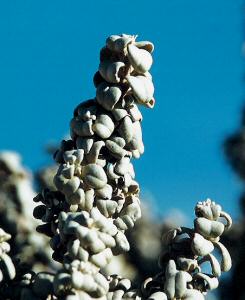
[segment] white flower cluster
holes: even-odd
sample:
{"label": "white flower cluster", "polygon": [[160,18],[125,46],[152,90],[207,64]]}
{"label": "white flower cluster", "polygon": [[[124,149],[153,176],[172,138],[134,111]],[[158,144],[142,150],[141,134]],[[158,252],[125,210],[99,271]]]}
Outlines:
{"label": "white flower cluster", "polygon": [[135,222],[141,215],[139,195],[139,186],[135,179],[134,169],[130,158],[139,158],[144,151],[141,126],[142,116],[138,108],[138,103],[152,109],[155,101],[153,97],[154,88],[149,70],[152,64],[152,58],[153,44],[147,41],[137,42],[135,36],[122,34],[110,36],[101,50],[99,70],[94,77],[94,82],[96,89],[96,98],[83,102],[75,109],[73,118],[70,123],[72,140],[62,141],[60,148],[55,154],[55,159],[60,165],[54,180],[57,191],[46,190],[35,198],[36,203],[40,201],[44,204],[36,206],[33,216],[45,222],[36,229],[52,238],[50,244],[54,251],[53,258],[63,263],[63,268],[54,278],[54,292],[59,297],[74,297],[70,299],[85,299],[103,297],[109,292],[109,282],[100,270],[108,264],[112,256],[129,250],[129,244],[125,235],[126,230],[133,227]]}
{"label": "white flower cluster", "polygon": [[[163,243],[167,246],[167,250],[161,255],[159,261],[162,271],[158,275],[153,278],[148,278],[143,284],[140,290],[134,290],[125,292],[121,294],[121,298],[127,299],[170,300],[204,300],[207,292],[217,288],[219,283],[218,278],[222,272],[226,272],[230,270],[231,266],[231,258],[229,252],[220,241],[220,237],[226,229],[231,227],[232,221],[230,217],[227,213],[223,212],[221,206],[209,199],[206,201],[200,202],[196,205],[195,212],[197,217],[194,221],[194,229],[182,227],[170,231],[163,236]],[[216,248],[220,253],[220,262],[212,253]],[[209,263],[209,269],[207,265],[203,263]],[[118,290],[117,286],[114,290]],[[113,296],[113,288],[111,292]]]}

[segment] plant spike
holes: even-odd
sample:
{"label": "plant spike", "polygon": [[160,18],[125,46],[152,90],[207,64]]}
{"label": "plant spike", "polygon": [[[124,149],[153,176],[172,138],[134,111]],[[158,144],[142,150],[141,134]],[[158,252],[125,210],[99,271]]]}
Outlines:
{"label": "plant spike", "polygon": [[[230,270],[231,266],[231,258],[228,251],[220,241],[220,236],[231,227],[232,223],[230,216],[222,210],[221,206],[208,199],[206,201],[198,203],[195,208],[196,219],[194,221],[194,228],[189,228],[181,227],[171,230],[162,237],[163,242],[168,249],[162,253],[159,259],[159,263],[162,271],[153,278],[149,278],[145,280],[140,289],[131,290],[127,287],[131,285],[129,281],[118,276],[111,277],[110,282],[110,290],[107,299],[111,299],[164,300],[204,300],[208,291],[217,288],[219,283],[218,278],[222,272],[226,272]],[[209,262],[209,273],[203,272],[203,263]],[[212,253],[216,248],[220,253],[220,262]]]}
{"label": "plant spike", "polygon": [[71,134],[71,140],[62,141],[60,148],[53,157],[60,165],[54,180],[57,191],[45,190],[33,200],[43,202],[34,209],[34,217],[42,220],[44,224],[38,226],[36,230],[51,237],[50,244],[54,251],[53,258],[63,264],[62,270],[55,276],[54,283],[55,294],[59,297],[75,294],[74,299],[104,297],[109,292],[109,282],[101,271],[109,262],[113,255],[117,255],[129,250],[129,244],[125,234],[126,230],[133,227],[135,222],[141,215],[139,195],[139,186],[135,179],[135,174],[131,159],[140,157],[144,150],[141,127],[142,116],[138,108],[139,104],[152,108],[155,102],[153,95],[154,89],[151,76],[149,72],[152,62],[153,43],[145,41],[136,43],[136,36],[123,34],[110,36],[106,41],[106,45],[101,49],[99,70],[94,77],[94,82],[96,89],[96,98],[83,102],[77,106],[70,124]]}

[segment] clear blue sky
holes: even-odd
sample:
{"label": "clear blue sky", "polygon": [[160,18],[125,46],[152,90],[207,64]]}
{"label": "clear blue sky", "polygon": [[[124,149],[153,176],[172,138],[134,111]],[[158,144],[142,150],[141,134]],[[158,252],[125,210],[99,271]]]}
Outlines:
{"label": "clear blue sky", "polygon": [[203,199],[208,196],[221,203],[233,214],[237,215],[237,200],[242,186],[226,164],[222,151],[222,144],[225,137],[239,126],[241,108],[244,100],[243,79],[245,69],[241,50],[243,38],[244,9],[242,0],[170,0],[149,1],[143,0],[105,1],[26,0],[18,1],[12,0],[0,2],[0,101],[1,105],[0,132],[0,148],[16,150],[23,154],[24,164],[35,170],[49,161],[43,149],[46,143],[51,140],[59,141],[67,132],[74,106],[80,102],[95,95],[92,79],[98,65],[98,57],[99,51],[108,35],[121,33],[138,34],[140,39],[153,41],[155,45],[154,62],[152,73],[154,77],[156,105],[154,110],[144,110],[144,139],[146,150],[141,159],[135,163],[137,176],[145,195],[152,195],[161,212],[166,213],[171,207],[178,207],[189,215],[195,202]]}

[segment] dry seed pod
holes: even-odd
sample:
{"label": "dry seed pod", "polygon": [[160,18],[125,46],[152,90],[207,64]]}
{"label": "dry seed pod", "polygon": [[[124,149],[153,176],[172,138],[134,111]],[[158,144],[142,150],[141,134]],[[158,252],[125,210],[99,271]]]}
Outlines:
{"label": "dry seed pod", "polygon": [[192,281],[192,276],[187,272],[183,271],[179,271],[176,275],[176,281],[175,286],[176,284],[175,291],[175,297],[177,298],[181,298],[185,295],[187,287],[187,283]]}
{"label": "dry seed pod", "polygon": [[3,277],[7,279],[7,280],[11,280],[14,279],[16,274],[15,267],[10,257],[5,253],[1,255],[0,260],[0,269],[3,274]]}
{"label": "dry seed pod", "polygon": [[116,180],[120,178],[120,176],[119,175],[115,173],[114,169],[114,165],[112,163],[108,163],[107,166],[106,174],[107,174],[109,180]]}
{"label": "dry seed pod", "polygon": [[165,276],[164,291],[166,294],[168,298],[173,299],[175,295],[175,277],[177,273],[176,266],[174,260],[170,260],[167,265],[165,272]]}
{"label": "dry seed pod", "polygon": [[136,37],[137,36],[125,35],[127,34],[124,34],[120,35],[113,35],[107,38],[106,43],[107,47],[112,51],[119,52],[123,53],[128,44],[134,42]]}
{"label": "dry seed pod", "polygon": [[135,175],[134,171],[133,166],[130,162],[130,158],[128,157],[123,157],[123,158],[119,160],[116,164],[114,169],[117,174],[122,175],[126,175],[124,174],[129,173],[133,179]]}
{"label": "dry seed pod", "polygon": [[105,217],[102,215],[97,207],[93,207],[93,208],[90,213],[91,219],[93,219],[94,225],[95,225],[100,228],[100,231],[110,234],[112,236],[116,235],[118,231],[116,227],[113,223],[113,220],[109,218],[109,219]]}
{"label": "dry seed pod", "polygon": [[151,67],[153,61],[152,58],[151,54],[146,50],[137,48],[134,44],[129,44],[127,48],[128,48],[128,56],[129,60],[133,67],[136,72],[143,73],[147,72]]}
{"label": "dry seed pod", "polygon": [[[94,189],[89,189],[85,191],[85,196],[84,200],[78,203],[75,204],[79,204],[78,205],[81,210],[90,211],[92,209],[94,201]],[[76,191],[75,195],[77,193]]]}
{"label": "dry seed pod", "polygon": [[133,221],[134,222],[141,217],[141,212],[139,204],[139,202],[136,202],[135,199],[137,199],[135,196],[134,198],[134,202],[125,207],[121,212],[120,215],[126,215],[132,219]]}
{"label": "dry seed pod", "polygon": [[84,156],[84,150],[82,149],[76,149],[78,150],[73,150],[65,151],[63,155],[64,161],[67,163],[72,164],[70,165],[75,164],[81,164],[83,160]]}
{"label": "dry seed pod", "polygon": [[58,171],[54,178],[54,184],[58,190],[62,191],[66,196],[70,196],[72,194],[76,192],[80,185],[80,180],[79,178],[75,176],[70,179],[65,178],[63,175],[59,174],[59,171]]}
{"label": "dry seed pod", "polygon": [[218,261],[215,257],[214,255],[210,254],[209,254],[205,256],[199,261],[199,265],[200,265],[204,262],[209,261],[211,265],[212,271],[212,275],[214,275],[216,277],[220,277],[221,275],[221,269],[220,265]]}
{"label": "dry seed pod", "polygon": [[78,188],[75,192],[70,195],[66,197],[67,202],[71,205],[78,204],[81,206],[83,206],[85,201],[85,194],[83,189],[82,188]]}
{"label": "dry seed pod", "polygon": [[106,146],[105,145],[104,141],[97,141],[95,142],[94,142],[89,152],[86,156],[87,162],[90,163],[97,163],[99,161],[99,157],[102,147]]}
{"label": "dry seed pod", "polygon": [[118,232],[115,237],[116,245],[116,252],[117,250],[119,254],[120,253],[128,252],[130,248],[130,246],[126,237],[121,231],[118,231]]}
{"label": "dry seed pod", "polygon": [[150,101],[145,104],[145,106],[152,109],[155,105],[155,98],[152,98]]}
{"label": "dry seed pod", "polygon": [[68,166],[64,166],[61,172],[62,175],[67,179],[71,179],[74,175],[75,170],[75,166],[73,165],[66,165]]}
{"label": "dry seed pod", "polygon": [[104,114],[100,114],[97,118],[93,126],[93,131],[100,137],[104,139],[105,139],[109,138],[114,130],[114,124],[112,120],[108,115]]}
{"label": "dry seed pod", "polygon": [[148,72],[144,72],[146,73],[140,74],[146,77],[152,81],[152,75]]}
{"label": "dry seed pod", "polygon": [[54,158],[57,163],[64,163],[64,159],[63,156],[64,152],[69,150],[74,149],[73,141],[71,140],[67,140],[69,141],[62,140],[60,147],[54,154]]}
{"label": "dry seed pod", "polygon": [[94,278],[94,279],[97,284],[97,293],[99,297],[104,296],[102,295],[106,295],[106,294],[109,290],[109,284],[107,280],[102,274],[98,273],[97,273]]}
{"label": "dry seed pod", "polygon": [[76,146],[79,150],[83,150],[84,152],[84,154],[88,154],[88,153],[92,147],[92,146],[94,142],[93,138],[89,138],[77,137],[76,140]]}
{"label": "dry seed pod", "polygon": [[98,208],[103,215],[108,218],[109,217],[113,216],[116,213],[118,206],[117,202],[112,200],[106,200],[102,199],[104,200],[97,200],[96,203]]}
{"label": "dry seed pod", "polygon": [[124,231],[130,228],[133,228],[134,224],[133,220],[131,218],[127,218],[127,216],[124,216],[124,218],[122,217],[123,218],[117,217],[119,218],[115,219],[114,223],[117,227],[119,229],[123,231]]}
{"label": "dry seed pod", "polygon": [[141,113],[138,108],[136,104],[131,104],[133,105],[130,105],[129,110],[128,108],[129,112],[129,113],[131,117],[131,118],[134,122],[137,121],[142,121],[143,118]]}
{"label": "dry seed pod", "polygon": [[112,111],[112,113],[113,117],[117,120],[115,121],[119,121],[128,115],[128,113],[126,109],[118,107],[115,107]]}
{"label": "dry seed pod", "polygon": [[192,259],[183,257],[178,257],[177,260],[177,264],[180,270],[187,271],[187,272],[191,272],[197,269],[199,269],[198,263],[196,259]]}
{"label": "dry seed pod", "polygon": [[103,188],[99,189],[97,189],[95,193],[96,193],[96,196],[101,198],[104,199],[111,199],[113,190],[112,186],[108,184],[106,184]]}
{"label": "dry seed pod", "polygon": [[92,276],[87,274],[82,274],[82,273],[78,271],[74,271],[72,274],[72,279],[71,277],[73,287],[76,289],[81,290],[83,290],[87,292],[95,291],[96,289],[96,285],[94,281]]}
{"label": "dry seed pod", "polygon": [[195,219],[195,228],[197,232],[205,237],[205,238],[210,239],[214,239],[219,237],[223,234],[224,230],[224,224],[223,224],[220,222],[216,221],[212,221],[202,217]]}
{"label": "dry seed pod", "polygon": [[230,227],[232,226],[232,219],[230,215],[229,214],[222,211],[221,210],[220,216],[221,218],[225,218],[226,222],[225,227],[227,230],[231,228]]}
{"label": "dry seed pod", "polygon": [[212,242],[211,242],[207,240],[199,234],[197,233],[195,233],[192,243],[192,251],[193,251],[195,255],[202,256],[208,255],[210,253],[214,250],[214,246],[213,246]]}
{"label": "dry seed pod", "polygon": [[138,102],[141,104],[143,104],[147,105],[147,104],[152,102],[154,91],[154,87],[152,81],[146,77],[142,76],[127,76],[126,78],[132,90],[133,94]]}
{"label": "dry seed pod", "polygon": [[77,177],[75,176],[73,177],[66,182],[63,187],[63,193],[68,196],[74,194],[78,189],[80,185],[80,179]]}
{"label": "dry seed pod", "polygon": [[93,263],[100,268],[104,268],[110,261],[113,255],[110,248],[107,248],[101,252],[97,254],[92,255],[90,260],[91,260],[92,264]]}
{"label": "dry seed pod", "polygon": [[135,150],[131,150],[132,156],[137,159],[140,158],[141,154],[145,153],[144,152],[144,147],[143,142],[140,147],[142,148],[140,148]]}
{"label": "dry seed pod", "polygon": [[196,206],[195,211],[196,216],[199,217],[203,217],[210,220],[217,220],[220,216],[220,214],[222,210],[221,206],[217,204],[209,199],[207,199],[207,200],[203,202],[199,202]]}
{"label": "dry seed pod", "polygon": [[120,99],[122,95],[122,91],[120,87],[121,86],[113,85],[111,86],[107,84],[109,83],[104,82],[100,84],[99,84],[96,91],[96,99],[97,101],[103,108],[107,110],[112,111],[117,103]]}
{"label": "dry seed pod", "polygon": [[125,140],[121,137],[117,136],[113,136],[112,135],[111,140],[116,143],[121,147],[123,148],[126,144]]}
{"label": "dry seed pod", "polygon": [[232,265],[231,257],[228,251],[224,245],[222,243],[218,242],[214,242],[214,245],[220,250],[221,254],[221,270],[225,272],[229,271],[231,269]]}
{"label": "dry seed pod", "polygon": [[80,241],[77,238],[76,240],[70,241],[68,243],[68,248],[67,246],[69,257],[71,257],[73,259],[79,259],[81,261],[87,262],[89,258],[89,254],[88,251],[87,251],[81,247]]}
{"label": "dry seed pod", "polygon": [[7,241],[11,239],[11,235],[7,233],[1,228],[0,229],[0,243],[6,242]]}
{"label": "dry seed pod", "polygon": [[123,62],[118,61],[116,62],[104,61],[100,63],[99,67],[99,71],[101,75],[107,82],[114,83],[119,83],[121,79],[120,79],[124,71],[125,65]]}
{"label": "dry seed pod", "polygon": [[73,118],[70,124],[72,132],[79,136],[86,137],[92,136],[94,133],[92,129],[93,121],[91,119],[86,121],[85,122],[80,120],[76,118]]}
{"label": "dry seed pod", "polygon": [[144,151],[144,146],[142,140],[142,131],[140,122],[135,122],[132,124],[133,130],[133,136],[129,144],[130,148],[131,149],[135,150],[139,150],[139,151],[141,155]]}
{"label": "dry seed pod", "polygon": [[106,185],[107,181],[107,177],[102,167],[96,164],[87,164],[83,169],[83,175],[85,183],[89,185],[91,187],[96,189],[100,189],[104,187]]}
{"label": "dry seed pod", "polygon": [[101,241],[105,244],[107,248],[112,248],[116,246],[116,243],[114,237],[111,236],[103,232],[98,232],[98,236]]}
{"label": "dry seed pod", "polygon": [[117,159],[120,159],[128,154],[128,152],[124,149],[123,148],[118,142],[114,142],[113,140],[106,140],[105,144],[108,150],[110,151],[111,155]]}
{"label": "dry seed pod", "polygon": [[85,242],[87,242],[89,243],[88,248],[91,252],[96,254],[102,252],[106,247],[102,240],[101,241],[98,237],[98,233],[95,233],[95,231],[89,231],[85,238]]}
{"label": "dry seed pod", "polygon": [[140,49],[144,49],[151,53],[154,51],[154,47],[153,43],[152,43],[148,41],[141,41],[137,42],[137,41],[133,44]]}
{"label": "dry seed pod", "polygon": [[185,295],[187,288],[187,283],[191,281],[192,280],[192,276],[188,273],[184,271],[178,271],[176,270],[176,266],[173,260],[172,261],[170,260],[166,268],[166,275],[165,273],[166,278],[164,288],[164,290],[167,295],[170,299],[176,299],[174,298],[181,299]]}
{"label": "dry seed pod", "polygon": [[66,164],[67,163],[68,163],[72,165],[75,164],[76,158],[75,154],[74,156],[73,153],[74,155],[74,150],[67,150],[69,151],[65,151],[63,154],[63,158]]}
{"label": "dry seed pod", "polygon": [[133,129],[133,123],[130,117],[129,116],[125,116],[121,121],[119,127],[118,126],[118,131],[120,135],[125,141],[127,143],[129,143],[132,139],[134,134]]}
{"label": "dry seed pod", "polygon": [[109,277],[109,285],[110,287],[109,292],[107,295],[107,299],[110,300],[120,300],[124,298],[128,299],[128,296],[130,300],[132,298],[127,294],[126,296],[125,292],[129,290],[131,286],[131,284],[130,280],[122,278],[117,275],[113,275]]}
{"label": "dry seed pod", "polygon": [[202,273],[197,273],[195,274],[194,275],[194,280],[201,280],[199,279],[203,280],[204,284],[204,286],[205,290],[203,291],[210,290],[212,290],[217,288],[219,284],[218,279],[215,277],[211,277],[206,274]]}

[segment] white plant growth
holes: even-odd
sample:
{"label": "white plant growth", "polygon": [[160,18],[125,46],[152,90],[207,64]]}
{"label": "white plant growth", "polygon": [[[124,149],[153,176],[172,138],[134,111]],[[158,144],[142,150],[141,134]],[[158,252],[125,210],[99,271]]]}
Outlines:
{"label": "white plant growth", "polygon": [[[153,62],[151,54],[154,48],[152,43],[147,41],[138,42],[135,35],[111,35],[106,41],[106,45],[101,49],[99,70],[94,77],[97,96],[78,105],[70,124],[71,132],[71,140],[62,141],[60,148],[53,157],[59,164],[59,168],[54,178],[54,183],[57,190],[53,191],[46,189],[33,200],[40,203],[34,210],[34,216],[45,224],[37,226],[37,231],[45,234],[50,237],[50,245],[53,250],[53,258],[62,264],[62,268],[55,275],[43,273],[31,276],[21,293],[20,299],[63,299],[70,300],[109,299],[113,300],[128,299],[154,299],[158,300],[173,299],[203,299],[208,290],[216,288],[222,271],[228,271],[231,266],[231,260],[228,252],[219,240],[224,230],[231,226],[231,217],[223,212],[220,206],[209,200],[197,204],[195,209],[196,217],[193,229],[181,228],[170,231],[162,240],[167,246],[167,252],[163,253],[160,259],[161,270],[159,274],[146,280],[139,289],[131,289],[130,281],[117,275],[107,276],[102,272],[113,256],[128,251],[130,247],[125,234],[141,216],[139,193],[139,186],[135,179],[135,174],[131,159],[140,157],[144,150],[141,127],[142,116],[137,105],[143,105],[149,108],[153,108],[155,101],[153,96],[154,88],[149,71]],[[210,273],[202,273],[202,265],[208,261],[211,266]],[[216,247],[221,253],[221,263],[212,253]]]}
{"label": "white plant growth", "polygon": [[[35,211],[35,215],[47,223],[37,229],[51,236],[51,246],[54,251],[53,257],[63,263],[63,268],[54,278],[55,295],[63,296],[69,293],[74,293],[80,297],[86,295],[92,297],[101,297],[107,294],[109,290],[109,283],[107,278],[99,271],[109,263],[113,255],[117,255],[129,250],[129,244],[125,235],[126,230],[133,227],[135,222],[141,215],[139,195],[139,185],[134,179],[135,175],[131,161],[132,157],[140,157],[144,150],[142,139],[141,124],[142,116],[137,105],[139,103],[152,108],[154,104],[153,93],[154,89],[151,77],[148,71],[151,67],[153,46],[151,42],[135,42],[136,36],[124,35],[120,36],[112,36],[107,39],[106,46],[101,49],[99,72],[95,73],[96,98],[82,103],[75,109],[73,118],[71,122],[71,134],[72,140],[62,142],[60,149],[55,155],[55,160],[60,163],[60,167],[54,179],[58,192],[53,193],[48,191],[35,201],[41,200],[46,206],[38,206]],[[58,205],[58,213],[53,214]],[[47,203],[47,192],[49,199],[49,207]],[[67,284],[62,284],[65,279]]]}
{"label": "white plant growth", "polygon": [[15,267],[12,261],[12,260],[8,254],[8,253],[10,250],[10,246],[7,241],[10,240],[11,236],[12,235],[7,234],[4,230],[0,228],[0,283],[5,280],[13,280],[16,274]]}

